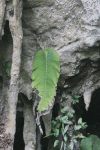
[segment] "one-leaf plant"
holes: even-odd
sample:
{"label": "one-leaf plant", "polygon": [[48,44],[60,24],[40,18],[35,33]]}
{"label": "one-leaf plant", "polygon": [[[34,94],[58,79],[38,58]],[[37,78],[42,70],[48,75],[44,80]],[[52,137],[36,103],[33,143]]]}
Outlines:
{"label": "one-leaf plant", "polygon": [[44,50],[39,50],[36,54],[34,58],[33,64],[32,81],[32,88],[34,88],[39,91],[39,95],[40,99],[37,109],[39,114],[43,115],[42,114],[42,112],[47,111],[53,106],[54,100],[53,100],[56,93],[56,88],[58,80],[60,73],[60,61],[58,53],[55,50],[51,49],[48,49]]}

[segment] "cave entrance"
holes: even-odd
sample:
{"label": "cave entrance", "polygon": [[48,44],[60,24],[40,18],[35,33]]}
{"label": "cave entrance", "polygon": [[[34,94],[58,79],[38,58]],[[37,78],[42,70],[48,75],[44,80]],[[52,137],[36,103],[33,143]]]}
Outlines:
{"label": "cave entrance", "polygon": [[90,105],[88,111],[83,114],[83,121],[86,121],[88,125],[87,130],[86,128],[87,133],[93,134],[98,136],[100,139],[100,88],[99,88],[95,90],[92,95]]}
{"label": "cave entrance", "polygon": [[46,136],[45,131],[45,127],[43,122],[41,118],[41,123],[43,131],[43,135],[42,135],[40,143],[41,143],[42,149],[40,150],[47,150],[48,148],[48,143],[49,139],[47,138],[43,138]]}
{"label": "cave entrance", "polygon": [[10,30],[9,26],[9,22],[10,21],[6,20],[4,28],[4,35],[2,36],[2,40],[8,42],[9,43],[13,43],[13,42]]}
{"label": "cave entrance", "polygon": [[24,150],[25,149],[25,145],[23,137],[23,131],[24,123],[24,119],[23,112],[24,104],[20,96],[20,93],[18,96],[18,100],[16,110],[17,111],[16,116],[16,131],[14,139],[14,144],[13,149],[16,150]]}
{"label": "cave entrance", "polygon": [[76,120],[80,119],[78,118],[81,117],[83,122],[87,122],[88,127],[86,129],[86,135],[91,134],[97,135],[100,139],[100,88],[99,88],[95,90],[92,94],[90,105],[88,111],[85,110],[85,107],[83,95],[79,100],[79,105],[78,103],[76,107],[75,105],[76,117],[77,119]]}
{"label": "cave entrance", "polygon": [[89,125],[91,124],[92,125],[96,125],[94,124],[100,123],[100,88],[99,88],[93,92],[91,99],[90,105],[88,111],[86,113],[87,117],[84,117],[84,121],[85,119],[86,121]]}
{"label": "cave entrance", "polygon": [[[50,137],[43,138],[46,136],[45,131],[45,126],[43,120],[42,122],[42,117],[41,119],[41,124],[43,131],[43,136],[42,134],[40,142],[41,146],[41,150],[47,150],[49,146],[49,149],[51,149],[52,145],[53,147],[55,137],[54,136]],[[59,105],[59,103],[55,103],[57,104],[54,104],[54,106],[52,110],[52,119],[54,119],[58,116],[58,112],[60,108]],[[38,128],[37,127],[37,129],[38,129]]]}
{"label": "cave entrance", "polygon": [[4,24],[5,25],[4,28],[4,33],[1,40],[0,41],[0,76],[4,77],[3,78],[3,87],[5,87],[5,86],[9,88],[10,82],[10,77],[11,69],[12,61],[13,45],[13,41],[9,26],[9,22],[7,19]]}

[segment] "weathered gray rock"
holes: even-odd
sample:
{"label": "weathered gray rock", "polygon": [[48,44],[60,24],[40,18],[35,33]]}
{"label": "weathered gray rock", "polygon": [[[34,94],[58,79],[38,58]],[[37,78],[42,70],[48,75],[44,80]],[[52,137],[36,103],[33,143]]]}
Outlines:
{"label": "weathered gray rock", "polygon": [[35,120],[33,114],[32,103],[26,102],[28,103],[24,102],[24,134],[25,146],[25,150],[35,150],[36,148],[36,125]]}
{"label": "weathered gray rock", "polygon": [[[15,130],[16,108],[19,91],[20,92],[27,96],[28,99],[34,101],[32,92],[31,83],[32,65],[34,58],[34,56],[38,50],[43,49],[52,48],[58,52],[60,57],[61,71],[61,75],[58,82],[58,86],[62,88],[62,91],[71,96],[70,92],[74,92],[77,94],[84,95],[84,101],[86,105],[86,108],[88,108],[91,101],[91,97],[93,92],[100,87],[100,70],[99,72],[100,64],[100,2],[97,0],[90,0],[92,1],[84,0],[45,0],[23,0],[23,10],[22,7],[22,1],[17,0],[16,2],[13,0],[4,1],[0,0],[0,9],[2,10],[0,13],[0,40],[2,36],[2,40],[0,42],[0,76],[3,80],[3,85],[0,89],[0,115],[3,110],[4,106],[9,106],[8,114],[7,118],[9,121],[5,123],[5,134],[11,133],[13,142],[14,138]],[[36,138],[35,125],[32,111],[25,103],[25,107],[24,112],[25,116],[24,131],[25,149],[31,150],[33,145],[34,148],[36,145],[35,136]],[[12,61],[11,79],[7,79],[4,75],[6,71],[4,67],[6,62]],[[9,21],[9,26],[11,34],[9,33],[5,34],[4,28],[6,19]],[[29,130],[28,122],[27,119],[29,116],[31,125],[29,134],[27,137],[26,135]],[[47,133],[47,126],[50,127],[50,123],[44,121]],[[32,142],[32,137],[34,138],[33,143]],[[6,112],[5,108],[3,112]],[[15,84],[17,86],[12,86]],[[30,136],[32,131],[32,136]],[[9,84],[10,81],[11,87]]]}

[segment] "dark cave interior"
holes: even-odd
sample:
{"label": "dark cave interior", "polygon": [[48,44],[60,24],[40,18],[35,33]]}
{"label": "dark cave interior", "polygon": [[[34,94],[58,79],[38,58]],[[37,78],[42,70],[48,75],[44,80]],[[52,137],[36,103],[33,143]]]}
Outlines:
{"label": "dark cave interior", "polygon": [[[74,107],[76,114],[76,121],[81,117],[83,121],[83,122],[87,122],[88,127],[86,129],[86,134],[88,137],[88,133],[96,135],[100,137],[100,106],[100,88],[99,88],[95,90],[92,95],[90,105],[88,111],[85,110],[85,105],[84,101],[83,96],[79,98],[79,103],[76,105]],[[22,100],[21,99],[19,94],[18,99],[17,107],[16,122],[16,130],[14,142],[14,150],[24,150],[25,148],[25,144],[23,138],[23,130],[24,122],[23,111],[18,111],[20,107],[22,109],[24,105]],[[43,122],[41,119],[42,128],[44,133],[41,137],[40,143],[41,145],[42,150],[47,150],[49,145],[49,138],[44,138],[45,134],[45,127]],[[58,115],[59,108],[59,104],[57,103],[56,103],[53,108],[52,115],[52,119],[56,118]],[[53,140],[53,137],[52,138]]]}
{"label": "dark cave interior", "polygon": [[16,150],[24,150],[25,149],[25,145],[23,137],[23,131],[24,121],[23,110],[24,104],[20,96],[20,93],[18,96],[17,108],[15,109],[17,109],[16,118],[16,131],[14,139],[14,144],[13,149]]}
{"label": "dark cave interior", "polygon": [[[13,43],[13,41],[10,30],[9,26],[9,22],[10,21],[6,20],[4,28],[4,35],[2,36],[2,40],[9,43]],[[7,44],[6,42],[5,44]]]}
{"label": "dark cave interior", "polygon": [[[42,135],[40,143],[41,143],[42,149],[40,150],[47,150],[48,148],[49,145],[50,147],[49,139],[52,137],[48,138],[43,138],[46,136],[45,133],[45,127],[43,121],[41,120],[43,132],[43,135]],[[59,115],[58,112],[60,108],[59,105],[59,103],[55,103],[52,110],[52,119],[54,119]],[[52,138],[53,139],[54,139],[53,135]],[[53,143],[50,144],[53,145]],[[53,140],[52,142],[54,142]],[[50,141],[51,141],[51,140],[50,139]]]}
{"label": "dark cave interior", "polygon": [[[13,45],[13,41],[9,26],[9,22],[7,19],[5,22],[4,31],[4,35],[2,36],[2,40],[0,40],[0,75],[2,75],[3,80],[3,84],[4,86],[8,86],[9,88],[10,80],[10,76],[11,68],[8,67],[12,64],[12,59]],[[1,84],[1,79],[0,82]]]}
{"label": "dark cave interior", "polygon": [[2,90],[3,86],[3,78],[4,77],[0,76],[0,90]]}
{"label": "dark cave interior", "polygon": [[89,124],[88,125],[92,124],[93,125],[97,123],[100,123],[100,88],[98,89],[93,92],[90,104],[88,111],[85,111],[83,115],[83,121],[85,121]]}
{"label": "dark cave interior", "polygon": [[[78,103],[76,107],[75,105],[76,117],[77,115],[76,119],[77,121],[79,117],[81,117],[83,122],[87,122],[88,127],[86,128],[86,132],[87,136],[89,134],[94,134],[100,137],[100,128],[99,130],[100,126],[100,88],[99,88],[95,90],[92,94],[90,105],[88,111],[85,110],[85,105],[84,101],[83,96],[79,99],[79,105]],[[78,114],[81,114],[81,116],[78,116]]]}
{"label": "dark cave interior", "polygon": [[45,131],[45,127],[43,121],[41,121],[42,123],[43,135],[42,135],[40,143],[41,143],[42,149],[40,150],[47,150],[48,146],[48,143],[49,139],[47,138],[43,138],[46,136]]}

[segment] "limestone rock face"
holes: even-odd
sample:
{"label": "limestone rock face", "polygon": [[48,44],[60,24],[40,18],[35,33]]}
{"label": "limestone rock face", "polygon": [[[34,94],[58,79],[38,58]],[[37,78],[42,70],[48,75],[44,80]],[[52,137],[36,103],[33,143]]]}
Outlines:
{"label": "limestone rock face", "polygon": [[[10,134],[10,145],[6,141],[9,150],[13,150],[15,132],[17,131],[16,114],[19,108],[18,101],[18,95],[22,95],[20,99],[23,101],[24,105],[23,109],[24,123],[23,137],[24,141],[24,150],[40,150],[43,145],[40,141],[43,141],[43,138],[40,134],[36,125],[32,110],[35,99],[32,92],[31,83],[32,65],[36,52],[41,49],[45,49],[52,48],[57,51],[60,57],[61,70],[58,85],[62,90],[62,94],[65,93],[68,98],[68,102],[70,101],[71,95],[73,92],[82,96],[83,95],[84,102],[86,105],[86,110],[88,110],[91,102],[91,98],[94,91],[100,88],[100,22],[100,4],[99,0],[36,0],[16,0],[0,0],[0,55],[0,119],[0,123],[4,125],[1,133],[0,138],[5,137],[5,134]],[[46,133],[45,134],[50,132],[51,122],[46,121],[51,119],[51,115],[48,115],[49,118],[45,119],[45,115],[44,117],[42,125]],[[6,63],[10,63],[12,64],[11,71],[11,77],[8,76],[6,70]],[[50,148],[50,140],[49,142],[48,150],[53,150],[53,147]],[[5,148],[1,141],[0,146],[0,148]],[[36,138],[39,143],[36,148]]]}
{"label": "limestone rock face", "polygon": [[[100,42],[100,30],[99,26],[100,18],[100,2],[95,0],[95,1],[88,2],[87,0],[64,0],[60,1],[58,0],[52,1],[46,0],[48,1],[31,1],[25,0],[24,2],[23,15],[22,20],[23,18],[23,35],[24,33],[23,42],[23,56],[24,54],[22,61],[24,70],[28,72],[28,75],[30,72],[30,79],[31,77],[31,71],[30,62],[32,65],[32,59],[37,50],[42,49],[52,48],[58,52],[60,56],[61,72],[61,76],[59,82],[59,86],[63,86],[65,83],[65,78],[69,78],[74,77],[77,75],[79,75],[82,69],[85,65],[89,65],[84,68],[84,72],[80,75],[80,78],[83,78],[84,82],[82,83],[77,83],[81,88],[81,89],[77,87],[77,90],[81,92],[82,94],[86,90],[91,88],[96,89],[94,88],[99,87],[99,83],[96,83],[99,78],[99,73],[98,71],[98,75],[94,73],[97,69],[99,64],[98,63],[100,56],[99,46]],[[25,54],[26,56],[27,54],[27,62],[26,59]],[[95,76],[98,76],[96,80]],[[95,78],[95,80],[92,79]],[[74,89],[76,85],[75,84]]]}

